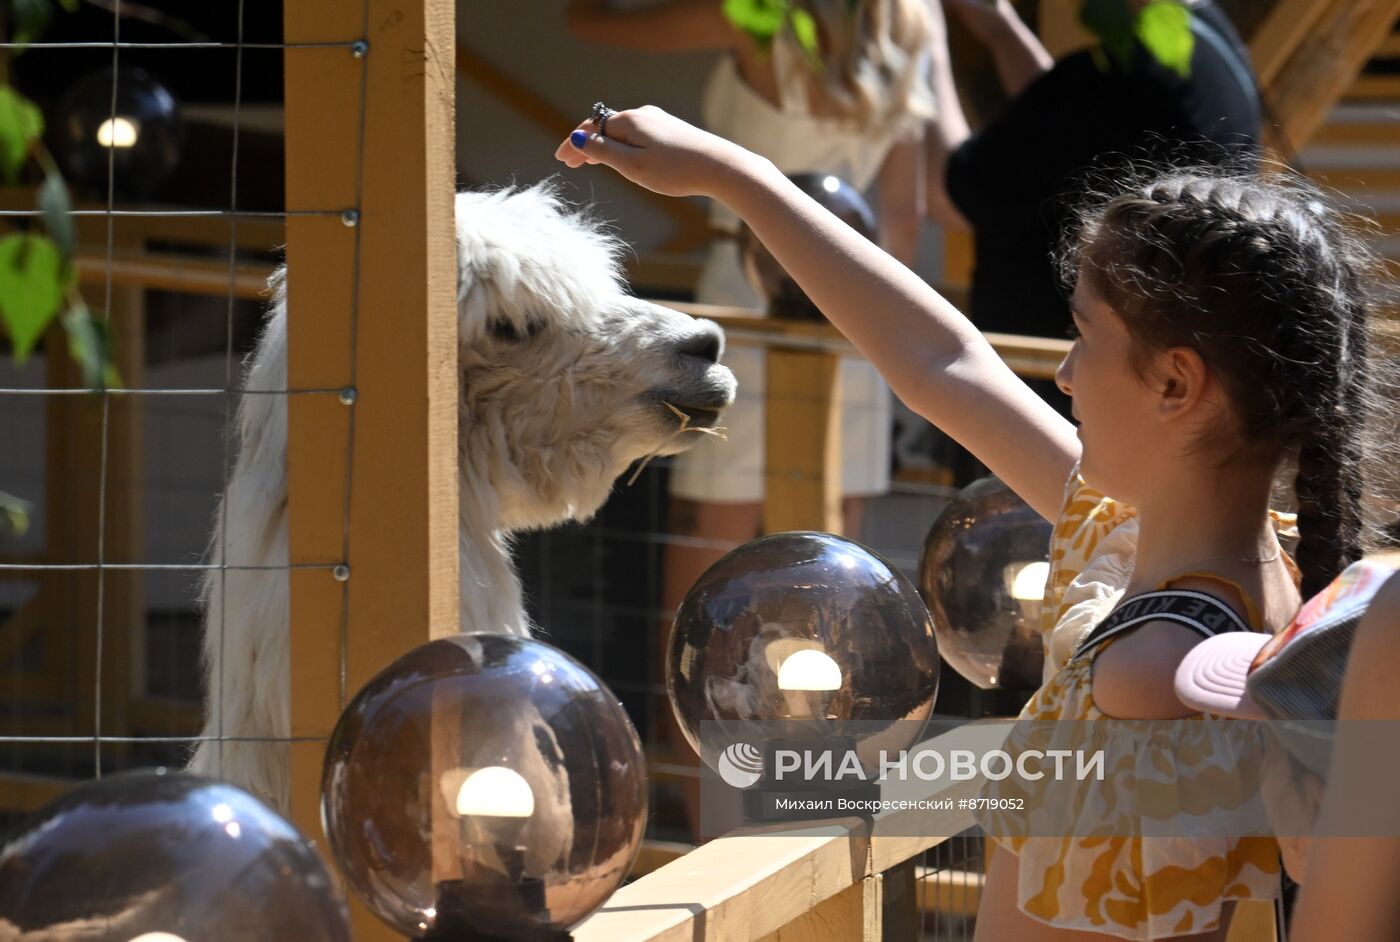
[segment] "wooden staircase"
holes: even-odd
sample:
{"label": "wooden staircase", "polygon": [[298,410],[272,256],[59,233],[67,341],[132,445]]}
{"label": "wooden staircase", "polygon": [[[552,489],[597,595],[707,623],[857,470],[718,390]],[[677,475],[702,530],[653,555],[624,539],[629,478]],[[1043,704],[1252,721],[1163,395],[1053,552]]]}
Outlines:
{"label": "wooden staircase", "polygon": [[1391,263],[1393,270],[1400,274],[1400,30],[1393,31],[1372,56],[1365,67],[1323,124],[1297,155],[1298,164],[1316,181],[1337,191],[1344,200],[1357,211],[1376,220],[1380,226],[1378,249]]}

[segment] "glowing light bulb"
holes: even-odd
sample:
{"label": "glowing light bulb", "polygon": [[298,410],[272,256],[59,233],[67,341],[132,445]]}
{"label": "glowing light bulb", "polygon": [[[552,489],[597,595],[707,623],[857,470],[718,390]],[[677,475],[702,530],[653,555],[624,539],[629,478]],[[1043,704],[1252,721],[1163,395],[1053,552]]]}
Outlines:
{"label": "glowing light bulb", "polygon": [[234,816],[233,808],[226,803],[221,803],[214,806],[211,810],[212,817],[217,822],[222,824],[230,822]]}
{"label": "glowing light bulb", "polygon": [[829,691],[841,689],[842,684],[841,670],[835,660],[821,651],[813,649],[804,649],[794,653],[783,661],[778,672],[778,686],[780,690],[797,691]]}
{"label": "glowing light bulb", "polygon": [[1049,563],[1045,561],[1037,561],[1023,565],[1015,574],[1012,579],[1010,593],[1014,599],[1030,601],[1039,601],[1043,598],[1049,571]]}
{"label": "glowing light bulb", "polygon": [[834,176],[828,175],[822,179],[821,184],[823,189],[829,193],[835,193],[840,189],[841,183],[840,179]]}
{"label": "glowing light bulb", "polygon": [[106,118],[97,129],[97,140],[101,146],[109,148],[130,148],[135,145],[139,134],[139,123],[127,117],[118,116]]}
{"label": "glowing light bulb", "polygon": [[154,932],[147,932],[132,938],[129,942],[187,942],[183,937],[170,933],[159,931]]}
{"label": "glowing light bulb", "polygon": [[476,770],[466,777],[456,795],[455,807],[458,814],[511,818],[526,818],[532,816],[534,809],[534,796],[531,787],[523,776],[511,769],[499,766],[490,766]]}

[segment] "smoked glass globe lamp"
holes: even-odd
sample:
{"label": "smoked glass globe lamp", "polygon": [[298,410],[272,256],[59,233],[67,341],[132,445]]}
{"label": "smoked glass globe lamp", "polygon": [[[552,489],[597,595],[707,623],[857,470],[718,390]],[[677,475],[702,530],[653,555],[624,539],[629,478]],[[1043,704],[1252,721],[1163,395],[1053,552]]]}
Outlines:
{"label": "smoked glass globe lamp", "polygon": [[350,942],[347,917],[321,859],[292,825],[251,795],[231,785],[183,773],[144,771],[110,775],[73,789],[22,821],[0,848],[0,938],[12,942],[266,942]]}
{"label": "smoked glass globe lamp", "polygon": [[644,759],[638,736],[617,698],[592,672],[564,653],[538,640],[507,635],[467,634],[432,641],[410,651],[373,678],[347,706],[332,735],[324,767],[322,813],[331,849],[351,888],[382,921],[410,939],[531,941],[568,939],[568,930],[600,906],[628,874],[639,849],[648,807]]}
{"label": "smoked glass globe lamp", "polygon": [[701,576],[681,604],[669,642],[666,680],[673,709],[690,744],[706,764],[724,774],[725,751],[740,742],[753,748],[772,739],[773,732],[826,744],[846,737],[864,765],[872,765],[880,750],[900,750],[919,740],[930,715],[938,684],[939,660],[931,619],[914,585],[891,563],[852,540],[821,532],[788,532],[761,537],[732,550]]}
{"label": "smoked glass globe lamp", "polygon": [[920,567],[920,582],[930,610],[942,658],[967,680],[983,690],[1033,691],[1040,686],[1043,661],[1040,607],[1049,571],[1048,554],[1052,526],[995,476],[987,476],[962,489],[937,518],[926,537]]}

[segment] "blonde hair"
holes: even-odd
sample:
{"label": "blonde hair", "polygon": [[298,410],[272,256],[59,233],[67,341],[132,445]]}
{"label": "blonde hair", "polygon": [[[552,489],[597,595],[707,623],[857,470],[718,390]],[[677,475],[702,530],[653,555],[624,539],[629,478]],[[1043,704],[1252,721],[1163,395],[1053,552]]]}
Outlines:
{"label": "blonde hair", "polygon": [[901,133],[911,132],[934,115],[934,102],[927,72],[927,55],[932,36],[932,21],[925,0],[794,0],[793,7],[810,13],[818,28],[820,67],[815,73],[788,29],[778,38],[796,49],[791,66],[804,72],[814,113],[832,115],[870,129],[891,127]]}

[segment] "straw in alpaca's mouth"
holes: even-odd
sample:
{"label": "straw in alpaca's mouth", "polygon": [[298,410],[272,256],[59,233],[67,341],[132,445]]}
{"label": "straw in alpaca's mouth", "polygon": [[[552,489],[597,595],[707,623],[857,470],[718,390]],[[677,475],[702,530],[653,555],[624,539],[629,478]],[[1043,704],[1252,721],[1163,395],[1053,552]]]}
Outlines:
{"label": "straw in alpaca's mouth", "polygon": [[[708,415],[710,422],[718,418],[719,410],[694,407],[679,407],[662,399],[661,404],[665,406],[680,419],[680,425],[676,433],[693,432],[716,436],[722,440],[727,440],[727,428],[719,426],[694,426],[690,424],[692,420],[692,410]],[[659,448],[644,456],[626,483],[628,487],[634,483],[651,460],[660,454]]]}

